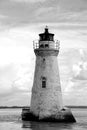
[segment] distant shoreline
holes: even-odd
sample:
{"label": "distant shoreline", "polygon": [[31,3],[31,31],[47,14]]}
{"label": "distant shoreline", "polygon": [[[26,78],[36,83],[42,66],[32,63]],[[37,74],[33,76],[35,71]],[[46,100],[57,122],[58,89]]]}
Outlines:
{"label": "distant shoreline", "polygon": [[11,109],[24,108],[31,108],[28,106],[0,106],[0,109],[7,109],[7,108]]}
{"label": "distant shoreline", "polygon": [[87,108],[87,106],[67,106],[65,107],[72,108],[85,108],[83,109]]}
{"label": "distant shoreline", "polygon": [[[22,108],[20,109],[27,108],[31,108],[28,106],[0,106],[0,109],[15,109],[20,108],[18,109]],[[86,109],[87,107],[87,106],[66,106],[64,107],[73,108],[82,108]]]}

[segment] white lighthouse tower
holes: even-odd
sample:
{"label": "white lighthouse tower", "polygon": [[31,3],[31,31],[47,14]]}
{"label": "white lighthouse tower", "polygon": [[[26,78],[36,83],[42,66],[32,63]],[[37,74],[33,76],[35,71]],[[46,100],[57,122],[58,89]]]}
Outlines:
{"label": "white lighthouse tower", "polygon": [[47,27],[46,26],[44,33],[39,34],[39,38],[38,42],[34,42],[34,50],[36,57],[36,61],[34,77],[33,85],[32,90],[31,102],[30,107],[30,111],[26,112],[25,110],[23,113],[22,119],[27,120],[52,121],[59,121],[75,122],[75,120],[72,114],[69,109],[64,109],[62,101],[62,96],[60,80],[58,65],[58,61],[57,57],[59,53],[59,41],[54,42],[54,34],[50,33],[49,32]]}
{"label": "white lighthouse tower", "polygon": [[58,65],[58,61],[57,57],[59,52],[59,44],[58,40],[56,43],[54,40],[54,34],[50,33],[49,32],[47,26],[44,33],[39,34],[39,40],[37,44],[35,41],[34,46],[34,50],[36,57],[36,62],[34,78],[31,101],[30,109],[35,115],[39,115],[40,118],[47,116],[49,116],[53,114],[55,114],[63,108],[62,101],[62,97],[60,81]]}

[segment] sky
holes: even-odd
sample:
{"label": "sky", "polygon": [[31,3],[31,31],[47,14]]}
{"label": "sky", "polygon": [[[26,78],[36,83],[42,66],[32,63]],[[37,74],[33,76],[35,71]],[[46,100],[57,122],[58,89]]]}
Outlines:
{"label": "sky", "polygon": [[55,34],[55,39],[58,39],[60,42],[60,52],[58,56],[58,61],[62,92],[63,100],[64,105],[87,105],[87,0],[0,0],[0,105],[4,106],[5,105],[9,106],[18,105],[29,105],[31,97],[31,91],[33,83],[33,79],[35,66],[35,55],[33,49],[33,40],[38,40],[38,34],[43,32],[46,25],[49,27],[50,32]]}

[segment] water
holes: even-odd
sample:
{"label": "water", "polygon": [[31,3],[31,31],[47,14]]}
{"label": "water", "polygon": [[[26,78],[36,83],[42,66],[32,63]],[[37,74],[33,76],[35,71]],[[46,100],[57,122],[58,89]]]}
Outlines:
{"label": "water", "polygon": [[75,108],[77,109],[72,109],[73,114],[75,117],[77,121],[76,123],[69,123],[71,124],[65,123],[45,123],[29,122],[25,122],[21,121],[21,113],[22,109],[0,109],[0,130],[86,130],[87,128],[87,109],[79,109]]}

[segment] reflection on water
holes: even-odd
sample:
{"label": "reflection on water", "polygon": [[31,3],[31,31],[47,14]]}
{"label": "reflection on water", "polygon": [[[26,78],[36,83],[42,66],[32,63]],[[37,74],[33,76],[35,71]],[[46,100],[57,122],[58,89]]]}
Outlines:
{"label": "reflection on water", "polygon": [[75,123],[68,123],[70,124],[66,123],[47,123],[39,122],[35,122],[23,121],[22,129],[23,128],[30,128],[32,130],[72,130]]}
{"label": "reflection on water", "polygon": [[75,123],[51,123],[35,122],[23,122],[21,119],[21,115],[22,109],[0,109],[0,130],[87,130],[87,109],[72,109],[73,114],[75,117],[77,122]]}

